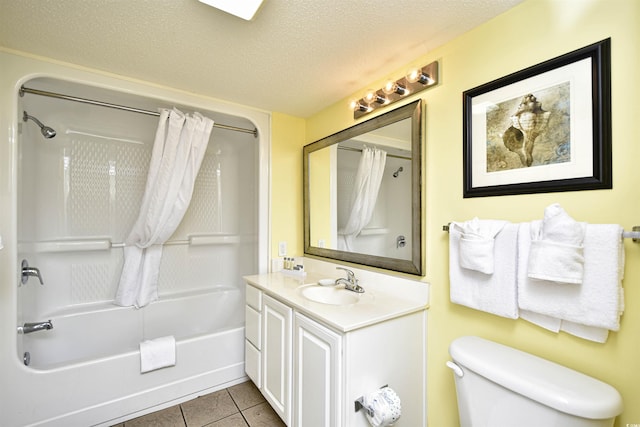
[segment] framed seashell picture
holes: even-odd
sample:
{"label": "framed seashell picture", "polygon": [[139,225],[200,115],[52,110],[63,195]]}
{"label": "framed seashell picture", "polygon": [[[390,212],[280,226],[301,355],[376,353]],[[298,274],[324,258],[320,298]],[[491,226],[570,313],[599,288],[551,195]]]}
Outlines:
{"label": "framed seashell picture", "polygon": [[612,188],[611,149],[610,38],[593,44],[463,92],[463,177],[464,183],[463,194],[464,198],[475,197]]}

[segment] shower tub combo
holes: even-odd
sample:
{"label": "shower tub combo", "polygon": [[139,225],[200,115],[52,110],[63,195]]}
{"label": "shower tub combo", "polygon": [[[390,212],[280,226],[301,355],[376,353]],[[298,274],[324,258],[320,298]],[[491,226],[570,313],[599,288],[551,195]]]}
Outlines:
{"label": "shower tub combo", "polygon": [[[268,132],[268,122],[261,112],[251,119],[170,100],[65,81],[41,77],[18,83],[25,89],[16,102],[20,124],[15,151],[16,227],[15,342],[12,366],[3,368],[3,381],[11,387],[9,402],[3,395],[3,425],[109,425],[244,381],[244,288],[241,276],[265,270],[266,251],[260,213],[265,207],[260,195],[264,173],[262,131]],[[145,185],[159,109],[175,106],[185,112],[198,110],[216,122],[195,187],[192,202],[180,226],[165,245],[159,275],[159,300],[139,309],[112,304],[123,263],[123,243],[136,218]],[[176,342],[176,365],[141,374],[139,342],[172,335]],[[10,246],[5,235],[5,253]]]}

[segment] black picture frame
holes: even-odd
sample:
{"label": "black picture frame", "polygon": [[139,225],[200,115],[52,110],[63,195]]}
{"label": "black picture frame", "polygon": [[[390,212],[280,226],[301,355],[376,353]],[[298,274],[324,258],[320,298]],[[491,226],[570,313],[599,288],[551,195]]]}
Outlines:
{"label": "black picture frame", "polygon": [[603,189],[612,189],[611,140],[611,74],[610,63],[611,39],[606,39],[463,92],[463,198]]}

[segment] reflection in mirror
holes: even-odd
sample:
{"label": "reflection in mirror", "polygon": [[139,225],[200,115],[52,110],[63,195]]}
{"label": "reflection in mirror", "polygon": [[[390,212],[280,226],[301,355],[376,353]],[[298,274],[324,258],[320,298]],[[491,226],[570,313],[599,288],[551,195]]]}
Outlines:
{"label": "reflection in mirror", "polygon": [[308,145],[304,147],[305,213],[305,253],[413,274],[422,274],[421,243],[421,184],[421,102],[417,101]]}

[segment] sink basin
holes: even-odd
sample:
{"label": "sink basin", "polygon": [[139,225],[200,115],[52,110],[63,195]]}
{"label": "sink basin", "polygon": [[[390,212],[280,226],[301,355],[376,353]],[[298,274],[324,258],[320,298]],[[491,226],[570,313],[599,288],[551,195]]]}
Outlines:
{"label": "sink basin", "polygon": [[331,286],[326,286],[311,285],[303,288],[301,292],[306,299],[316,302],[331,305],[347,305],[357,303],[359,300],[359,294],[357,294],[352,291],[347,290],[341,287]]}

